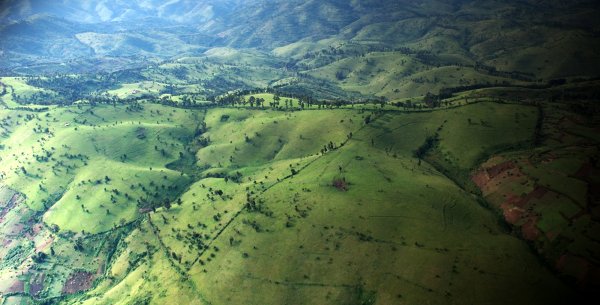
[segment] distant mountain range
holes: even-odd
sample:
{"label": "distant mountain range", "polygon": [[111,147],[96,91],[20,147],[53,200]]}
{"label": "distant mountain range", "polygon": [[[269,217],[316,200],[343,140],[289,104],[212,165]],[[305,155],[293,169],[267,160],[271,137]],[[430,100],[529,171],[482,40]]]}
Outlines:
{"label": "distant mountain range", "polygon": [[116,0],[94,1],[75,1],[7,0],[0,5],[0,69],[9,71],[22,67],[90,58],[95,59],[108,57],[167,58],[187,54],[200,54],[213,47],[254,48],[268,52],[278,49],[278,55],[303,57],[328,45],[344,42],[358,44],[369,50],[379,50],[405,48],[435,54],[446,62],[461,64],[481,63],[499,70],[525,72],[541,78],[549,78],[596,73],[592,65],[580,63],[600,62],[600,56],[596,50],[600,49],[600,24],[595,1],[550,1],[518,0],[506,1],[368,0],[364,1],[332,0],[206,0],[202,1],[180,0],[165,1],[145,0],[126,1]]}
{"label": "distant mountain range", "polygon": [[0,18],[7,20],[20,20],[36,14],[48,14],[78,22],[86,23],[115,22],[132,20],[151,17],[160,18],[177,22],[205,22],[229,10],[234,9],[241,4],[253,1],[229,0],[207,0],[203,1],[181,0],[162,1],[152,0],[133,0],[129,1],[121,0],[84,1],[72,0],[46,1],[42,0],[7,0],[0,5]]}

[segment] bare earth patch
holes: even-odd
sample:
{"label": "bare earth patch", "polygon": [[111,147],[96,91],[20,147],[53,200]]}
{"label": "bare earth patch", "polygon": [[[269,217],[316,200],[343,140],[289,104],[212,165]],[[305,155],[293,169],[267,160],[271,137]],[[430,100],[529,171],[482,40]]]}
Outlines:
{"label": "bare earth patch", "polygon": [[54,242],[54,238],[51,236],[50,236],[38,245],[36,245],[35,250],[36,248],[36,252],[41,252],[46,250]]}
{"label": "bare earth patch", "polygon": [[8,293],[23,293],[25,284],[23,281],[17,280],[16,280],[12,286],[5,292]]}
{"label": "bare earth patch", "polygon": [[30,284],[29,293],[33,296],[38,296],[42,291],[44,287],[43,283],[44,283],[45,276],[44,272],[33,277],[32,278]]}
{"label": "bare earth patch", "polygon": [[90,288],[94,279],[94,274],[89,272],[76,272],[72,273],[65,283],[63,289],[63,293],[67,294],[71,294],[86,290]]}
{"label": "bare earth patch", "polygon": [[8,212],[18,205],[22,200],[24,198],[17,193],[15,193],[8,202],[0,211],[0,223],[4,222],[4,218]]}
{"label": "bare earth patch", "polygon": [[[594,217],[600,217],[600,184],[597,178],[600,171],[593,163],[587,161],[582,163],[574,173],[556,173],[581,180],[587,183],[587,206],[580,206],[571,200],[582,209],[578,211],[570,205],[565,204],[565,209],[561,211],[560,206],[553,207],[545,205],[558,205],[569,199],[551,187],[547,187],[537,184],[537,179],[521,171],[519,165],[526,167],[530,166],[535,167],[542,166],[554,170],[552,163],[562,158],[549,152],[539,164],[531,164],[531,158],[524,158],[511,161],[497,157],[490,159],[471,175],[471,179],[479,188],[485,198],[502,213],[502,217],[518,231],[524,240],[533,241],[542,255],[552,264],[558,272],[573,279],[580,286],[584,289],[600,286],[600,268],[594,258],[595,254],[590,252],[590,257],[586,257],[585,252],[577,253],[572,252],[568,247],[573,241],[572,232],[567,225],[585,217],[593,221]],[[539,221],[545,221],[543,227],[538,227]],[[546,217],[553,212],[556,219]],[[558,224],[548,223],[547,219],[551,219]],[[593,228],[591,223],[585,228]],[[582,239],[591,237],[583,235]]]}

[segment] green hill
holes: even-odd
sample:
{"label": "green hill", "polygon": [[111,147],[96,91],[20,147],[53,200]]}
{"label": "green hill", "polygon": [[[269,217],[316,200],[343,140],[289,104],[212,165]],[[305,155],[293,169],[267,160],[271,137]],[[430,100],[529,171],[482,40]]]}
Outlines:
{"label": "green hill", "polygon": [[357,305],[416,304],[583,304],[597,298],[600,285],[600,153],[599,9],[594,1],[544,1],[273,0],[71,1],[11,0],[0,3],[0,305],[97,304],[344,304]]}
{"label": "green hill", "polygon": [[[480,154],[488,155],[496,147],[528,140],[533,132],[536,112],[533,107],[482,103],[447,112],[404,114],[370,114],[355,110],[310,110],[298,112],[228,109],[182,110],[148,104],[135,111],[113,106],[57,109],[38,115],[10,130],[4,152],[22,155],[8,166],[8,155],[2,154],[6,186],[21,191],[23,199],[4,210],[22,223],[38,220],[40,227],[31,233],[34,243],[16,238],[4,253],[4,267],[28,271],[29,277],[5,277],[4,281],[38,283],[43,287],[37,298],[60,297],[66,289],[92,289],[88,292],[65,298],[65,302],[110,303],[150,300],[154,303],[168,303],[183,297],[191,303],[277,303],[282,302],[335,304],[351,302],[385,303],[434,301],[441,303],[458,301],[494,303],[558,303],[573,293],[536,260],[525,244],[499,226],[494,216],[435,168],[413,157],[413,152],[440,126],[441,148],[461,167],[471,168]],[[14,252],[32,256],[39,251],[48,254],[35,270],[28,269],[29,261],[6,260]],[[194,161],[181,173],[169,164],[179,158],[183,160],[196,149]],[[473,146],[473,156],[454,156],[455,144]],[[485,121],[490,127],[458,127],[466,123],[465,115]],[[37,126],[50,132],[30,135],[31,141],[17,144],[17,140]],[[190,119],[205,127],[198,139],[192,137],[196,124],[186,121]],[[19,222],[2,223],[4,230],[23,230]],[[80,277],[95,281],[73,286],[69,280]],[[522,113],[522,125],[513,126],[514,113]],[[19,111],[4,112],[3,116],[18,117]],[[46,160],[36,156],[45,151],[51,156]],[[240,282],[232,291],[230,281]],[[476,292],[468,288],[478,282]],[[373,119],[365,125],[367,114]],[[157,187],[158,197],[151,195]]]}

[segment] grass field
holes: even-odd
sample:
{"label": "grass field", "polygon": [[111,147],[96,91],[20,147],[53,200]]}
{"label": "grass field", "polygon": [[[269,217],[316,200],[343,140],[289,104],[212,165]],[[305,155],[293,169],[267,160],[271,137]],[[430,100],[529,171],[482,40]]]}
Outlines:
{"label": "grass field", "polygon": [[[367,304],[464,303],[484,304],[510,303],[557,304],[574,296],[571,288],[550,273],[523,242],[500,225],[494,212],[484,208],[461,184],[483,159],[508,147],[520,147],[533,141],[539,109],[524,105],[481,102],[450,109],[426,112],[382,112],[348,108],[299,111],[233,108],[183,109],[137,102],[126,106],[76,106],[55,108],[42,112],[0,109],[4,136],[2,140],[3,184],[23,194],[15,201],[8,190],[4,196],[11,222],[0,222],[3,232],[22,233],[28,223],[36,224],[26,239],[14,239],[0,255],[4,260],[5,291],[16,290],[36,299],[55,298],[63,303],[114,304],[186,302],[190,304],[271,303]],[[538,226],[556,228],[557,213],[575,214],[577,210],[558,204],[551,207],[535,206],[544,216]],[[433,135],[437,142],[422,160],[415,157],[416,151]],[[273,101],[273,94],[253,94],[268,103]],[[577,162],[564,161],[559,167],[577,168]],[[14,296],[6,302],[29,302]],[[47,254],[40,262],[39,251]]]}
{"label": "grass field", "polygon": [[[11,108],[23,106],[17,102],[16,99],[28,100],[33,96],[37,94],[47,96],[45,97],[51,98],[57,94],[50,90],[42,89],[37,87],[31,86],[26,83],[26,78],[14,77],[0,77],[0,88],[4,88],[6,92],[4,95],[0,96],[0,99],[6,107]],[[30,104],[31,100],[30,102],[25,104]]]}
{"label": "grass field", "polygon": [[[167,198],[166,189],[171,193],[172,187],[186,184],[186,177],[166,168],[165,165],[178,159],[179,153],[184,151],[186,142],[191,140],[196,124],[191,112],[151,105],[139,111],[125,111],[121,108],[105,107],[60,109],[40,114],[28,114],[14,113],[16,128],[10,131],[10,137],[2,142],[6,149],[0,153],[2,159],[5,184],[20,191],[26,196],[28,205],[35,210],[49,209],[44,218],[50,223],[74,232],[86,229],[90,232],[106,231],[123,219],[129,223],[137,214],[135,205],[130,205],[131,201]],[[99,214],[108,220],[91,227],[86,224],[93,219],[97,219]],[[149,188],[163,188],[156,198],[146,198],[157,190],[150,192]],[[72,223],[71,218],[82,221]]]}
{"label": "grass field", "polygon": [[110,1],[44,5],[22,1],[0,6],[0,147],[0,305],[97,304],[149,305],[154,304],[299,304],[385,305],[390,304],[582,304],[587,293],[597,300],[600,283],[600,106],[598,11],[590,1],[446,1],[355,0],[203,1],[132,1]]}

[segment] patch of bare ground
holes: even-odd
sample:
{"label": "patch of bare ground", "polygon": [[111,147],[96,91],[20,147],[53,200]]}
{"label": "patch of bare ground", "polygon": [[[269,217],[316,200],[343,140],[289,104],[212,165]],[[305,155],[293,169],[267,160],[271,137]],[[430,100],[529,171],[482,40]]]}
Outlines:
{"label": "patch of bare ground", "polygon": [[63,287],[63,293],[67,294],[71,294],[86,290],[90,288],[92,284],[95,277],[93,273],[82,271],[78,271],[80,272],[75,272],[71,274],[65,283]]}

